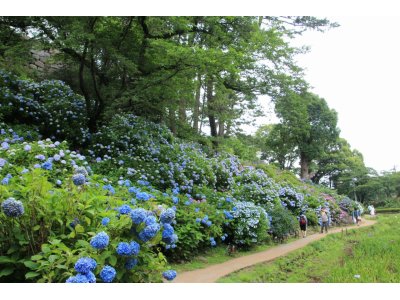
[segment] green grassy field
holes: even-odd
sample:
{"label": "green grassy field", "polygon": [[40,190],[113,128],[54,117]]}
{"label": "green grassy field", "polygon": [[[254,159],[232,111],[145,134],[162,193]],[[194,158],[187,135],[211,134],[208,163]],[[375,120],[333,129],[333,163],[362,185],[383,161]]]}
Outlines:
{"label": "green grassy field", "polygon": [[315,242],[284,257],[279,258],[272,262],[260,264],[241,270],[219,280],[219,282],[241,283],[239,282],[304,283],[357,283],[361,282],[376,283],[400,283],[400,215],[381,215],[377,218],[378,223],[373,226],[348,231],[347,235],[338,234],[330,235],[322,240]]}

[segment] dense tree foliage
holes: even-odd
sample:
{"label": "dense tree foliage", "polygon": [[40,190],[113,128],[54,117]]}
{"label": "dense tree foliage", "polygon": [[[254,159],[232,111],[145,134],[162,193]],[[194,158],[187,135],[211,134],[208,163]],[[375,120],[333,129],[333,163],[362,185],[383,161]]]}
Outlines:
{"label": "dense tree foliage", "polygon": [[[278,94],[283,89],[299,89],[304,83],[301,79],[301,70],[293,62],[294,55],[302,50],[289,46],[288,39],[307,29],[321,30],[337,25],[326,20],[308,17],[140,17],[1,17],[0,22],[4,35],[11,34],[18,40],[18,32],[30,38],[21,39],[19,45],[36,42],[36,47],[58,49],[59,53],[57,59],[63,63],[64,69],[54,76],[65,81],[85,97],[88,125],[91,132],[96,131],[98,125],[117,111],[131,112],[167,124],[173,133],[182,135],[204,131],[204,125],[208,126],[215,145],[220,138],[231,134],[240,123],[244,111],[256,110],[256,96],[260,94]],[[6,58],[15,45],[10,42],[2,52]]]}

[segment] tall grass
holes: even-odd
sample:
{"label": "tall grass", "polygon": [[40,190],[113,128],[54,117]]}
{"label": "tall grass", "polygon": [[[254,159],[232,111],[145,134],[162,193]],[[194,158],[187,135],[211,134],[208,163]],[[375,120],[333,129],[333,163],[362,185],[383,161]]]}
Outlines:
{"label": "tall grass", "polygon": [[382,215],[377,218],[379,222],[374,226],[348,231],[348,234],[335,234],[313,243],[286,256],[269,263],[260,264],[234,273],[219,280],[219,282],[296,282],[353,283],[363,282],[376,283],[383,283],[400,282],[400,215]]}

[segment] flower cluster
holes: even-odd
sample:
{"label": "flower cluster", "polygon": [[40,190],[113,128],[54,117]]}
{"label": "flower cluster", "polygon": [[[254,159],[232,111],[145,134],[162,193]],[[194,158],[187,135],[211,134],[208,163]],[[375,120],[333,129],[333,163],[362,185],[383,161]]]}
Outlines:
{"label": "flower cluster", "polygon": [[9,198],[3,202],[2,201],[1,207],[6,216],[11,217],[19,217],[23,215],[24,213],[24,208],[22,202],[14,199],[13,197]]}
{"label": "flower cluster", "polygon": [[117,246],[116,251],[118,255],[123,256],[129,256],[133,255],[137,256],[138,255],[140,250],[140,246],[137,242],[133,241],[129,243],[125,242],[120,242]]}
{"label": "flower cluster", "polygon": [[232,234],[233,240],[236,244],[246,245],[250,245],[255,243],[260,242],[266,237],[266,232],[268,228],[268,216],[265,210],[251,202],[247,202],[237,201],[234,207],[230,213],[233,217],[229,225],[232,230]]}
{"label": "flower cluster", "polygon": [[94,283],[96,282],[96,278],[93,272],[97,266],[97,262],[93,259],[89,257],[81,257],[75,264],[75,270],[79,273],[75,276],[72,276],[67,279],[65,283]]}
{"label": "flower cluster", "polygon": [[168,270],[164,272],[163,273],[162,275],[166,280],[171,281],[177,276],[177,272],[174,270]]}
{"label": "flower cluster", "polygon": [[102,249],[104,249],[108,246],[109,242],[109,237],[106,232],[100,232],[91,239],[90,244],[93,248],[101,250]]}
{"label": "flower cluster", "polygon": [[117,274],[115,269],[112,267],[107,265],[105,266],[104,266],[100,273],[100,276],[103,281],[103,282],[107,283],[111,283],[114,279],[116,275]]}

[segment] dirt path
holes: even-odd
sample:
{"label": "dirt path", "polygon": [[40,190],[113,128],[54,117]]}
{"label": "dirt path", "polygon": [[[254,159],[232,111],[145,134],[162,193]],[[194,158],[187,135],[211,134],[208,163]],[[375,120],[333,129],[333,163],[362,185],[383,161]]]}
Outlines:
{"label": "dirt path", "polygon": [[[200,269],[181,273],[174,279],[173,283],[210,283],[214,282],[220,278],[233,272],[258,263],[270,261],[275,259],[278,257],[283,256],[297,249],[301,248],[314,241],[321,239],[327,235],[325,234],[316,233],[305,238],[300,238],[296,241],[274,247],[265,251],[233,259],[220,264],[212,265],[203,269]],[[364,219],[360,226],[348,226],[347,229],[355,229],[361,227],[373,225],[377,221],[367,220]],[[327,234],[341,232],[342,228],[345,229],[345,227],[331,229]]]}

